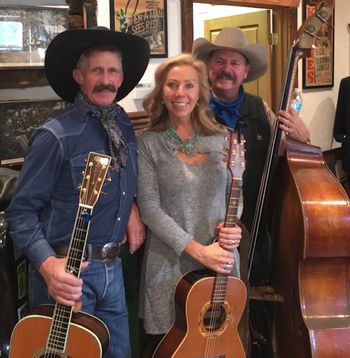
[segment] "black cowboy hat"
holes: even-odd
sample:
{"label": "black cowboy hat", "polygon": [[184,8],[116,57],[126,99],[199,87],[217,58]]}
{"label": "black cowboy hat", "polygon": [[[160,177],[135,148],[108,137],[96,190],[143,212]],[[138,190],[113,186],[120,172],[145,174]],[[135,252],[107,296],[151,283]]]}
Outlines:
{"label": "black cowboy hat", "polygon": [[128,34],[110,30],[106,28],[97,27],[92,29],[74,29],[65,31],[59,34],[52,40],[47,49],[45,59],[45,72],[48,82],[56,93],[64,100],[72,103],[80,88],[73,78],[72,72],[75,67],[80,56],[84,51],[92,47],[102,45],[108,45],[117,47],[121,51],[123,60],[122,62],[124,75],[124,79],[116,95],[116,100],[119,101],[131,92],[143,76],[148,64],[150,55],[150,50],[147,41],[140,37]]}

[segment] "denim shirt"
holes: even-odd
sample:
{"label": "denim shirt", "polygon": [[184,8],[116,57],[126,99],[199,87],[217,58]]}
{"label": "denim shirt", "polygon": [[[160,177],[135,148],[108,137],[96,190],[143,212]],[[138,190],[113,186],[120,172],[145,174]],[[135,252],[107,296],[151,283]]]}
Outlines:
{"label": "denim shirt", "polygon": [[[50,119],[34,133],[30,141],[29,149],[22,167],[15,194],[5,214],[10,228],[10,235],[17,247],[28,257],[35,269],[39,268],[42,262],[49,256],[55,255],[51,246],[55,244],[68,244],[72,234],[79,203],[79,186],[82,182],[82,173],[85,168],[87,156],[90,151],[109,155],[107,133],[98,119],[94,118],[92,114],[81,100],[77,98],[73,106],[69,107],[55,117]],[[118,170],[108,169],[107,177],[111,177],[111,182],[105,183],[102,189],[106,194],[101,193],[93,209],[88,238],[88,243],[95,245],[103,245],[108,242],[121,242],[125,232],[136,190],[137,166],[136,137],[129,119],[122,107],[116,120],[126,140],[128,149],[128,156],[125,168]]]}

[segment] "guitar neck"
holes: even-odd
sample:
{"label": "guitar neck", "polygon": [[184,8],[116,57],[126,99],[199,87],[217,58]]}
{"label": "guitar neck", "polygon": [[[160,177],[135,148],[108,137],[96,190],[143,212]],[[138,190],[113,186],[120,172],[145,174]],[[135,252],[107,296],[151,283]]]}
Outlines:
{"label": "guitar neck", "polygon": [[231,189],[230,187],[230,192],[226,214],[224,223],[224,227],[233,227],[237,224],[238,218],[238,209],[241,192],[242,180],[241,178],[232,178]]}
{"label": "guitar neck", "polygon": [[[224,227],[233,227],[237,224],[238,218],[238,207],[240,198],[241,190],[241,179],[232,178],[232,180],[230,193],[227,210],[224,223]],[[213,304],[223,304],[225,300],[227,289],[228,274],[217,273],[216,277],[215,277],[212,301]]]}
{"label": "guitar neck", "polygon": [[[232,179],[224,223],[224,227],[234,227],[238,221],[238,209],[240,200],[242,184],[242,177],[245,165],[244,160],[244,142],[243,135],[238,141],[239,134],[236,132],[230,132],[230,143],[228,165],[231,170]],[[228,274],[217,273],[215,278],[212,299],[212,304],[223,304],[225,300],[227,290]]]}
{"label": "guitar neck", "polygon": [[65,271],[70,273],[77,277],[81,276],[80,275],[80,269],[82,261],[83,260],[86,247],[86,241],[92,215],[93,207],[84,206],[80,204],[78,210],[75,223],[67,257],[66,267]]}
{"label": "guitar neck", "polygon": [[[92,208],[87,206],[79,205],[71,240],[67,256],[67,261],[65,271],[72,274],[77,277],[79,277],[81,264],[84,257],[88,232],[92,215]],[[47,352],[58,352],[63,353],[65,350],[73,309],[71,306],[67,306],[62,304],[56,303],[46,347]]]}

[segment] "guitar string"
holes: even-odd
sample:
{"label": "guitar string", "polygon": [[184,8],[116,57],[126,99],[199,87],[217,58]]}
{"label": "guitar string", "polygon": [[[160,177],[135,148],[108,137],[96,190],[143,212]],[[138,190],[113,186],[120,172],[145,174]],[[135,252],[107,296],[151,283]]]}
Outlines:
{"label": "guitar string", "polygon": [[[78,272],[76,273],[78,278],[80,274],[80,268],[83,256],[84,249],[90,222],[90,217],[88,221],[83,216],[85,210],[88,210],[80,206],[79,204],[75,228],[72,239],[66,267],[70,273],[71,269],[76,268],[76,264],[80,263]],[[52,332],[50,332],[50,336],[56,330],[61,333],[63,333],[63,343],[65,343],[67,339],[67,335],[73,309],[72,307],[59,304],[56,304],[54,315],[56,312],[58,316],[58,323],[56,327],[53,327]],[[56,357],[56,352],[49,347],[50,342],[54,344],[55,338],[48,341],[44,356],[46,358]],[[100,172],[98,176],[102,183],[107,171],[103,174],[103,178],[101,179],[101,172],[103,173],[106,168],[100,167]],[[86,199],[88,194],[90,191],[88,190],[82,193],[82,202]],[[100,193],[100,187],[97,191],[92,190],[91,195],[95,195]],[[62,341],[62,337],[56,337],[56,345]],[[84,176],[84,180],[88,182],[91,177],[91,173],[89,176]],[[92,212],[91,208],[89,214],[91,217]],[[91,169],[89,165],[86,169]],[[63,327],[65,332],[61,332]],[[90,202],[87,199],[85,203]],[[63,351],[64,346],[62,348]]]}
{"label": "guitar string", "polygon": [[[57,304],[54,313],[54,323],[53,328],[50,333],[49,346],[50,352],[48,352],[49,356],[44,357],[51,358],[52,353],[54,358],[56,354],[55,350],[59,349],[63,350],[67,335],[68,331],[70,318],[71,318],[72,308],[61,304]],[[79,234],[75,236],[75,232],[81,233],[84,229],[82,224],[84,224],[81,219],[83,208],[79,207],[76,220],[77,222],[76,227],[79,230],[75,230],[73,234],[72,246],[70,252],[73,252],[73,256],[79,255],[74,247],[79,239]],[[72,261],[69,254],[66,266],[68,268],[72,266]]]}
{"label": "guitar string", "polygon": [[[210,355],[214,348],[213,349],[214,341],[213,343],[214,337],[213,339],[214,325],[217,310],[216,297],[217,293],[216,291],[218,287],[220,274],[217,274],[214,280],[214,288],[211,300],[210,314],[209,325],[208,329],[206,333],[206,343],[204,355],[204,358],[210,357]],[[205,325],[204,323],[204,328],[206,328]],[[232,191],[232,186],[231,189]]]}
{"label": "guitar string", "polygon": [[[64,305],[59,305],[58,310],[57,329],[58,335],[56,335],[56,345],[59,346],[62,340],[61,335],[66,336],[68,330],[68,326],[71,314],[71,308]],[[73,239],[71,244],[70,253],[68,256],[68,258],[66,266],[69,271],[72,266],[72,256],[76,256],[80,253],[75,249],[75,245],[79,245],[79,236],[84,229],[84,223],[81,219],[83,208],[79,207],[77,217],[77,223],[76,228],[79,230],[75,230],[73,234]],[[64,338],[63,343],[66,342]]]}
{"label": "guitar string", "polygon": [[[208,331],[205,353],[205,357],[211,357],[214,351],[215,347],[215,338],[214,331],[216,326],[215,324],[216,318],[220,317],[220,310],[221,306],[220,298],[222,295],[221,291],[223,290],[223,280],[227,283],[227,279],[225,279],[223,274],[217,274],[214,282],[215,286],[212,299],[212,309],[210,318],[209,329],[209,333]],[[231,194],[233,190],[234,185],[234,181],[232,181],[231,186],[227,214],[225,220],[225,224],[226,226],[232,206],[232,196]],[[222,297],[221,301],[223,301]]]}
{"label": "guitar string", "polygon": [[[222,274],[217,274],[214,283],[215,286],[212,298],[212,304],[211,302],[212,309],[210,314],[209,329],[208,331],[205,352],[205,357],[211,357],[214,351],[215,347],[215,335],[214,331],[217,330],[217,321],[220,317],[221,306],[224,302],[225,295],[222,294],[225,293],[225,283],[227,283],[227,277]],[[231,202],[230,200],[229,205],[230,209]]]}
{"label": "guitar string", "polygon": [[[45,358],[55,357],[56,353],[52,347],[52,346],[56,348],[56,350],[58,346],[63,352],[64,347],[67,337],[69,327],[69,323],[71,318],[72,312],[72,308],[61,304],[57,304],[55,309],[54,314],[57,318],[56,320],[54,316],[54,323],[56,322],[50,334],[47,350],[48,348],[50,352],[45,353]],[[74,261],[77,262],[77,257],[80,253],[80,257],[82,257],[82,252],[79,252],[79,241],[81,241],[81,236],[82,234],[86,236],[84,233],[88,231],[84,229],[85,223],[82,219],[84,207],[79,206],[77,215],[76,220],[76,224],[72,239],[67,262],[66,267],[70,272],[70,268],[74,266],[73,265]],[[83,198],[87,196],[87,192],[83,192],[82,201],[85,199]],[[86,180],[89,181],[88,176],[84,176]],[[51,347],[49,346],[51,343]]]}
{"label": "guitar string", "polygon": [[[204,358],[208,357],[209,352],[210,353],[212,341],[213,324],[214,320],[213,310],[215,309],[215,289],[214,291],[211,300],[211,307],[209,324],[207,336],[205,353]],[[215,285],[215,280],[214,283]]]}
{"label": "guitar string", "polygon": [[206,349],[205,353],[205,357],[212,357],[214,350],[215,352],[216,336],[214,332],[218,329],[217,321],[220,317],[221,307],[223,305],[226,291],[225,287],[227,280],[227,275],[222,274],[218,274],[216,278],[215,288],[212,300],[212,312],[210,321],[209,330]]}
{"label": "guitar string", "polygon": [[[223,305],[226,297],[227,287],[228,275],[221,274],[217,274],[214,284],[215,284],[215,288],[213,293],[212,302],[212,309],[210,318],[208,338],[207,339],[205,351],[205,357],[211,357],[214,351],[215,347],[215,335],[213,335],[214,329],[215,329],[214,324],[215,318],[220,318],[221,305]],[[225,225],[235,224],[237,220],[238,205],[240,193],[240,188],[237,181],[233,179],[231,185],[231,189],[229,199],[228,208],[225,220]],[[236,199],[236,195],[230,195],[235,191],[238,195],[238,200]]]}
{"label": "guitar string", "polygon": [[216,312],[218,311],[217,298],[216,300],[218,286],[219,286],[220,277],[218,276],[217,276],[214,282],[215,284],[215,288],[213,293],[212,302],[212,308],[209,327],[209,331],[207,340],[207,344],[205,353],[205,357],[209,357],[211,356],[213,351],[214,351],[214,339],[215,339],[213,334],[214,330],[215,318],[217,316]]}

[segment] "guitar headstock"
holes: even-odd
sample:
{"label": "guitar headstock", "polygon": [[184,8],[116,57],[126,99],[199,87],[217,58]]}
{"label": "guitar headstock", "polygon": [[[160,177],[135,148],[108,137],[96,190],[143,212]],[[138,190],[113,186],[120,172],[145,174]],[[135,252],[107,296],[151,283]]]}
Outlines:
{"label": "guitar headstock", "polygon": [[92,207],[95,205],[101,192],[102,187],[105,181],[109,166],[111,161],[111,157],[100,153],[90,152],[87,161],[84,173],[83,181],[80,190],[80,204]]}
{"label": "guitar headstock", "polygon": [[229,134],[227,139],[229,143],[227,150],[228,155],[227,162],[228,169],[230,170],[233,179],[239,180],[242,179],[245,168],[245,150],[244,145],[245,141],[243,135],[236,131],[228,130]]}
{"label": "guitar headstock", "polygon": [[310,49],[315,47],[315,40],[319,40],[318,34],[321,29],[323,25],[332,26],[328,21],[333,13],[334,4],[334,0],[326,0],[322,1],[316,10],[312,15],[308,17],[298,31],[297,35],[297,39],[295,40],[294,45],[301,49]]}

